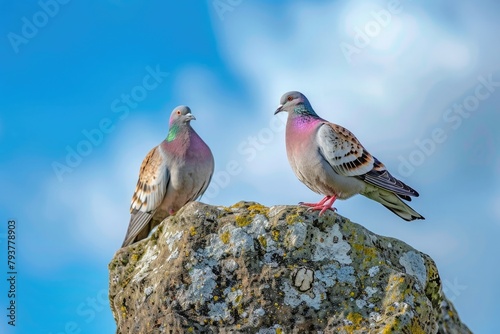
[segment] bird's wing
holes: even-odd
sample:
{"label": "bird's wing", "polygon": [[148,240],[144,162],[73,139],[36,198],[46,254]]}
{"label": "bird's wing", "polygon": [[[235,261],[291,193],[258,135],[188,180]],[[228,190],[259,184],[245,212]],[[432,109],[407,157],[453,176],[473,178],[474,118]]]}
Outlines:
{"label": "bird's wing", "polygon": [[160,151],[159,147],[154,147],[147,155],[143,161],[140,168],[139,177],[134,194],[132,198],[130,210],[131,214],[135,210],[145,212],[151,211],[157,208],[163,200],[166,193],[168,183],[170,179],[170,174],[164,157]]}
{"label": "bird's wing", "polygon": [[139,177],[134,194],[132,198],[130,210],[132,216],[129,225],[125,239],[124,246],[128,240],[130,244],[144,227],[148,224],[156,209],[162,202],[164,198],[170,178],[170,174],[163,156],[158,147],[154,147],[147,155],[143,161],[140,168]]}
{"label": "bird's wing", "polygon": [[[141,232],[148,224],[151,220],[154,214],[154,209],[152,212],[148,212],[136,211],[132,213],[126,235],[122,244],[122,247],[125,247],[133,243],[136,238]],[[147,237],[147,232],[146,235]]]}
{"label": "bird's wing", "polygon": [[319,129],[317,135],[317,141],[322,154],[335,171],[340,175],[356,177],[366,182],[395,193],[400,197],[406,200],[411,200],[409,196],[419,196],[418,192],[392,176],[387,170],[384,164],[370,154],[350,131],[338,125],[330,123],[324,123]]}
{"label": "bird's wing", "polygon": [[213,175],[214,169],[214,160],[212,155],[212,160],[210,168],[210,173],[208,177],[207,177],[198,191],[193,198],[193,200],[199,199],[200,200],[208,187],[210,183],[211,179]]}
{"label": "bird's wing", "polygon": [[408,196],[413,196],[418,197],[419,195],[417,191],[402,182],[391,175],[383,163],[382,163],[375,158],[374,168],[366,174],[360,176],[360,178],[366,182],[387,190],[393,192],[403,199],[410,201],[412,199]]}
{"label": "bird's wing", "polygon": [[348,130],[338,125],[326,122],[319,127],[316,139],[321,153],[326,160],[337,174],[345,176],[359,176],[368,173],[374,166],[375,159],[364,148],[354,135]]}

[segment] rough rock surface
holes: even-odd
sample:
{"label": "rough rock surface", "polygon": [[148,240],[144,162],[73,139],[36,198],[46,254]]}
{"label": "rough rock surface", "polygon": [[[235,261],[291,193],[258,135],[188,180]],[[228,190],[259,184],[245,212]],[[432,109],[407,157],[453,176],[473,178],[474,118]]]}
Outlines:
{"label": "rough rock surface", "polygon": [[470,333],[466,325],[461,322],[452,304],[444,296],[436,265],[430,257],[393,238],[379,236],[330,211],[318,219],[318,212],[308,212],[299,206],[276,206],[268,208],[256,203],[240,202],[231,207],[216,207],[194,202],[187,205],[176,215],[165,220],[151,237],[118,251],[110,264],[110,303],[117,325],[117,333],[441,333]]}

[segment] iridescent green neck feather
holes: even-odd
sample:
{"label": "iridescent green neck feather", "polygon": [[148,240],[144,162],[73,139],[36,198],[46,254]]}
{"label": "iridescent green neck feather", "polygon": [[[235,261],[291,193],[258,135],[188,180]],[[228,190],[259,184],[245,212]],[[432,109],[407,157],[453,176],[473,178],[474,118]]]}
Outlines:
{"label": "iridescent green neck feather", "polygon": [[170,127],[166,140],[168,142],[169,142],[173,141],[176,137],[179,129],[178,125],[175,124]]}
{"label": "iridescent green neck feather", "polygon": [[302,104],[298,104],[294,109],[294,113],[298,114],[299,115],[303,115],[318,116],[315,112],[310,105]]}

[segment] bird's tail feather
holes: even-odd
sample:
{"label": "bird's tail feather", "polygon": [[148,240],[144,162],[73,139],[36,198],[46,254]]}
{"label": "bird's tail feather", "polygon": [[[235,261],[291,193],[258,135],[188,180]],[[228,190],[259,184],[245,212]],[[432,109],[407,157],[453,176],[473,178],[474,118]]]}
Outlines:
{"label": "bird's tail feather", "polygon": [[411,221],[417,219],[425,219],[425,218],[401,200],[396,194],[380,189],[376,189],[375,191],[371,191],[363,194],[367,197],[376,201],[380,203],[397,215],[403,219],[407,221]]}
{"label": "bird's tail feather", "polygon": [[127,246],[133,243],[136,239],[139,240],[146,238],[151,228],[146,228],[149,223],[151,222],[154,212],[147,212],[137,211],[131,215],[131,217],[126,235],[124,240],[122,246],[123,247]]}

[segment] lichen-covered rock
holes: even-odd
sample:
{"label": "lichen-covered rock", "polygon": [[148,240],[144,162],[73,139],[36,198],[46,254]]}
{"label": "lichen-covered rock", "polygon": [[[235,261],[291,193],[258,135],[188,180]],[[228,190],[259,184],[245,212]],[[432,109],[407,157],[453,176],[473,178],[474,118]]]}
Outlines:
{"label": "lichen-covered rock", "polygon": [[229,208],[211,206],[195,202],[187,205],[174,216],[165,220],[151,237],[118,251],[110,264],[110,304],[118,326],[117,333],[413,333],[471,333],[460,320],[452,304],[444,296],[436,265],[430,257],[395,239],[379,236],[331,211],[319,218],[317,212],[309,212],[299,206],[277,206],[268,208],[256,203],[241,202]]}

